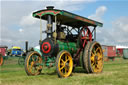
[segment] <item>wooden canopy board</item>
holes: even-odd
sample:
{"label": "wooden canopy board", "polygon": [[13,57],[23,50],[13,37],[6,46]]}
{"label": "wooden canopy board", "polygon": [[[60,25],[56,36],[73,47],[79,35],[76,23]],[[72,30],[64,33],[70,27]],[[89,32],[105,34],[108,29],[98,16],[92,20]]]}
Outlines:
{"label": "wooden canopy board", "polygon": [[43,9],[45,10],[40,10],[36,12],[33,13],[33,17],[45,19],[43,20],[47,20],[47,15],[50,15],[48,14],[53,15],[53,18],[52,18],[54,23],[55,19],[54,21],[55,18],[54,17],[57,16],[57,21],[61,22],[61,24],[66,25],[73,27],[78,27],[79,29],[79,27],[87,25],[88,26],[98,26],[102,27],[104,25],[101,23],[90,19],[74,14],[63,10],[53,9]]}

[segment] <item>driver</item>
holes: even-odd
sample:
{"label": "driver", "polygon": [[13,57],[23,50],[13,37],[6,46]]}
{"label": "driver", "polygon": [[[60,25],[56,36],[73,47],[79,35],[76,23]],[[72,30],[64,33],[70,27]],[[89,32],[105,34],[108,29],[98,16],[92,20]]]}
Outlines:
{"label": "driver", "polygon": [[53,35],[53,37],[59,39],[66,39],[66,34],[64,32],[64,28],[66,27],[60,27],[62,26],[58,25],[57,26],[56,34],[54,30]]}

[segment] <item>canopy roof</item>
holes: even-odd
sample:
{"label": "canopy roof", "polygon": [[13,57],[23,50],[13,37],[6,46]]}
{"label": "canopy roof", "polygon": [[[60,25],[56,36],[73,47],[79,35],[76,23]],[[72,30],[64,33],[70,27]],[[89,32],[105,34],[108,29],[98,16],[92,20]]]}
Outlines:
{"label": "canopy roof", "polygon": [[53,18],[53,23],[55,20],[54,21],[55,18],[54,17],[57,16],[57,22],[58,20],[61,24],[70,26],[75,27],[79,27],[87,25],[90,26],[98,26],[102,27],[104,25],[102,23],[89,19],[75,14],[68,12],[64,10],[53,9],[49,8],[51,9],[46,9],[40,10],[36,12],[33,13],[33,17],[40,18],[44,19],[42,20],[47,20],[47,15],[50,15],[48,14],[53,15],[52,20]]}

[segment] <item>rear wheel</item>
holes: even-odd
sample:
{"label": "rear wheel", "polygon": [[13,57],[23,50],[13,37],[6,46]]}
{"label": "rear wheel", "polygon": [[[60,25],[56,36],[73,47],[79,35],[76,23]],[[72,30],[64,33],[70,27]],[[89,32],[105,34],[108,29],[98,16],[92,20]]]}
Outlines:
{"label": "rear wheel", "polygon": [[3,57],[1,53],[0,55],[0,66],[4,65],[3,64]]}
{"label": "rear wheel", "polygon": [[98,73],[102,72],[103,68],[103,53],[101,45],[97,42],[95,41],[96,42],[92,42],[89,49],[88,59],[89,59],[88,63],[89,65],[89,69],[91,73]]}
{"label": "rear wheel", "polygon": [[86,73],[90,73],[89,69],[88,66],[89,68],[88,62],[89,64],[88,51],[91,43],[89,41],[88,43],[84,49],[83,56],[82,55],[83,61],[82,60],[83,64],[83,68],[84,68]]}
{"label": "rear wheel", "polygon": [[56,62],[56,66],[57,72],[59,77],[67,77],[71,75],[73,68],[73,62],[71,54],[67,51],[64,50],[60,52],[59,53],[57,56]]}
{"label": "rear wheel", "polygon": [[42,64],[41,66],[42,62],[42,58],[41,55],[37,52],[35,51],[33,51],[27,54],[29,55],[26,56],[25,63],[25,70],[28,76],[29,75],[36,75],[40,74],[42,69]]}

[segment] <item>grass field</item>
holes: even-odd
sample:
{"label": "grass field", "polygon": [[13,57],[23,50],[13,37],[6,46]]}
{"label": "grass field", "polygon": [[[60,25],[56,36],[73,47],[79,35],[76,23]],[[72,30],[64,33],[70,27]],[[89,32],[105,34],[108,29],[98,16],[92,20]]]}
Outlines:
{"label": "grass field", "polygon": [[42,74],[37,76],[27,76],[24,69],[24,66],[19,66],[18,63],[18,58],[7,58],[9,59],[5,61],[3,66],[0,67],[0,85],[128,85],[128,60],[124,60],[119,58],[114,61],[104,62],[104,69],[102,73],[98,74],[88,74],[84,73],[84,71],[81,67],[77,67],[70,77],[66,78],[58,78],[57,74],[55,72],[55,67],[49,69],[45,68],[44,69],[42,72]]}

